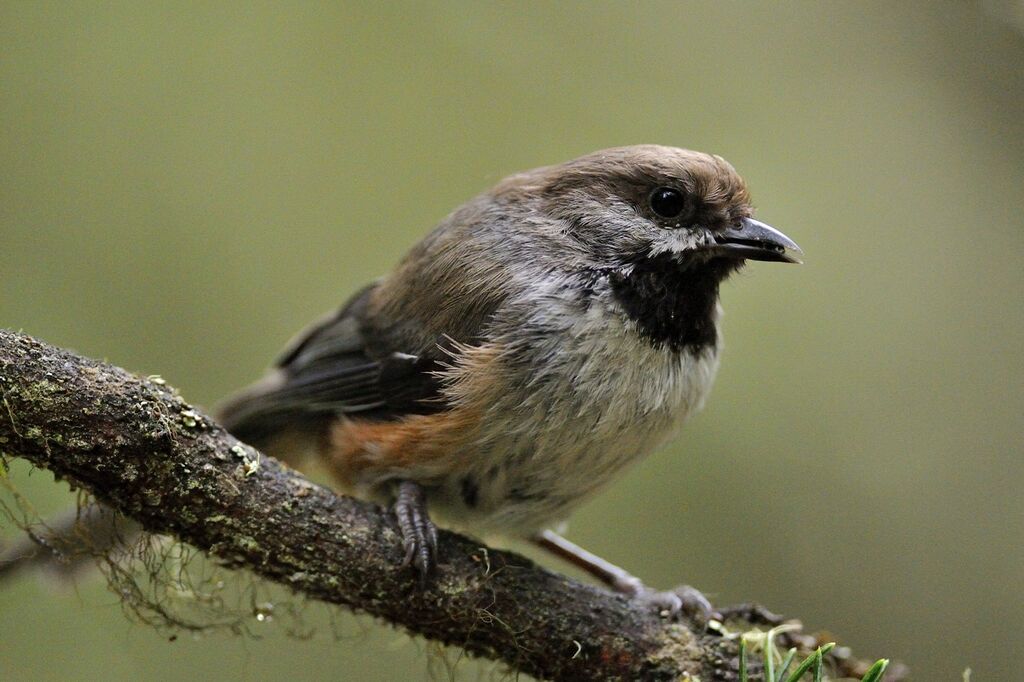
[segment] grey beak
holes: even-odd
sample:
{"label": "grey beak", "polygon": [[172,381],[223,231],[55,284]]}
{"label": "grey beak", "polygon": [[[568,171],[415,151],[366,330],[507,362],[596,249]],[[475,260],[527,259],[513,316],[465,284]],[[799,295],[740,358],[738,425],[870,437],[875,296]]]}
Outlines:
{"label": "grey beak", "polygon": [[743,218],[738,225],[715,234],[715,244],[709,248],[715,254],[740,259],[795,263],[801,263],[799,256],[803,254],[799,246],[781,232],[762,222],[749,218]]}

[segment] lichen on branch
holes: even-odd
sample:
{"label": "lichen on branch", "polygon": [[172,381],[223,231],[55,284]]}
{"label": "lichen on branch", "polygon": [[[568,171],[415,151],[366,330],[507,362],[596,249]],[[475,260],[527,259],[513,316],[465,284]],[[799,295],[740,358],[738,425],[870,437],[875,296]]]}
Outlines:
{"label": "lichen on branch", "polygon": [[139,378],[122,369],[85,358],[18,333],[0,330],[0,453],[20,457],[73,483],[154,533],[171,535],[215,557],[220,563],[246,569],[308,597],[366,613],[413,633],[496,661],[536,677],[563,680],[620,679],[624,680],[737,679],[737,647],[735,637],[669,620],[618,595],[555,574],[514,553],[487,548],[478,541],[451,532],[441,531],[436,572],[424,586],[402,563],[401,536],[393,516],[376,505],[335,494],[237,440],[157,378]]}

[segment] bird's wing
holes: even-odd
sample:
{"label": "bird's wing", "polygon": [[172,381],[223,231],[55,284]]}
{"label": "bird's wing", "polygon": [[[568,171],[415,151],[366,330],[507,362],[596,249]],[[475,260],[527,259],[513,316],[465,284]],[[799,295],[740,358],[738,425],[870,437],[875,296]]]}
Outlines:
{"label": "bird's wing", "polygon": [[307,362],[294,362],[283,368],[283,381],[276,387],[262,396],[263,400],[271,401],[275,410],[309,414],[373,412],[374,417],[393,417],[408,413],[427,413],[443,408],[440,393],[440,385],[435,373],[441,368],[436,359],[396,352],[378,360],[371,359],[362,351],[352,351],[344,353],[334,353],[330,358]]}
{"label": "bird's wing", "polygon": [[[270,375],[225,401],[217,411],[221,423],[237,437],[255,444],[284,429],[304,423],[311,424],[339,414],[351,414],[374,419],[393,419],[412,414],[429,414],[446,408],[438,373],[450,359],[447,355],[456,348],[442,349],[441,344],[473,339],[481,322],[464,322],[450,334],[445,334],[427,348],[406,348],[411,342],[366,330],[366,312],[374,285],[370,285],[357,294],[342,308],[316,322],[287,345]],[[380,327],[396,326],[374,317]]]}

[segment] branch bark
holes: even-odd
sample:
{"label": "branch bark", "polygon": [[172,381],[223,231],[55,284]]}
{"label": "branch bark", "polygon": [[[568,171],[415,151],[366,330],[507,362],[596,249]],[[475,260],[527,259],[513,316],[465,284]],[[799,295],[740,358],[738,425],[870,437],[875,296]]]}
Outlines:
{"label": "branch bark", "polygon": [[736,679],[736,641],[677,622],[671,622],[618,596],[552,573],[515,554],[483,547],[480,542],[451,532],[441,532],[438,571],[424,586],[403,566],[399,529],[391,515],[376,505],[334,494],[240,442],[162,383],[139,378],[122,369],[85,358],[18,333],[0,330],[0,451],[24,458],[93,493],[98,499],[141,523],[148,531],[173,535],[234,566],[241,567],[314,598],[365,612],[411,632],[495,660],[536,677],[563,680],[621,679],[625,680]]}

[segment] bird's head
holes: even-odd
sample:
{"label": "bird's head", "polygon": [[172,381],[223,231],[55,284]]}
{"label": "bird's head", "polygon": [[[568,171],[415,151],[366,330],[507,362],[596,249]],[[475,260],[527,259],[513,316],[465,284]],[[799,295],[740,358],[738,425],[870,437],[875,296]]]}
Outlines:
{"label": "bird's head", "polygon": [[719,156],[671,147],[652,145],[640,145],[602,150],[568,162],[511,178],[506,187],[516,193],[525,191],[533,198],[540,197],[544,212],[556,218],[567,234],[599,264],[611,267],[653,259],[674,261],[683,267],[716,261],[723,270],[734,269],[747,260],[799,262],[800,248],[781,232],[752,218],[750,197],[744,182],[731,165]]}
{"label": "bird's head", "polygon": [[545,241],[565,261],[567,249],[577,272],[585,273],[585,281],[604,282],[603,288],[588,285],[584,291],[596,291],[635,324],[643,336],[656,345],[700,350],[717,344],[716,311],[719,283],[749,260],[798,263],[801,250],[781,232],[752,218],[752,207],[745,183],[728,162],[718,156],[665,146],[643,145],[602,150],[566,163],[512,176],[497,188],[496,197],[518,204],[526,204],[545,218],[531,222],[534,235],[550,231]]}

